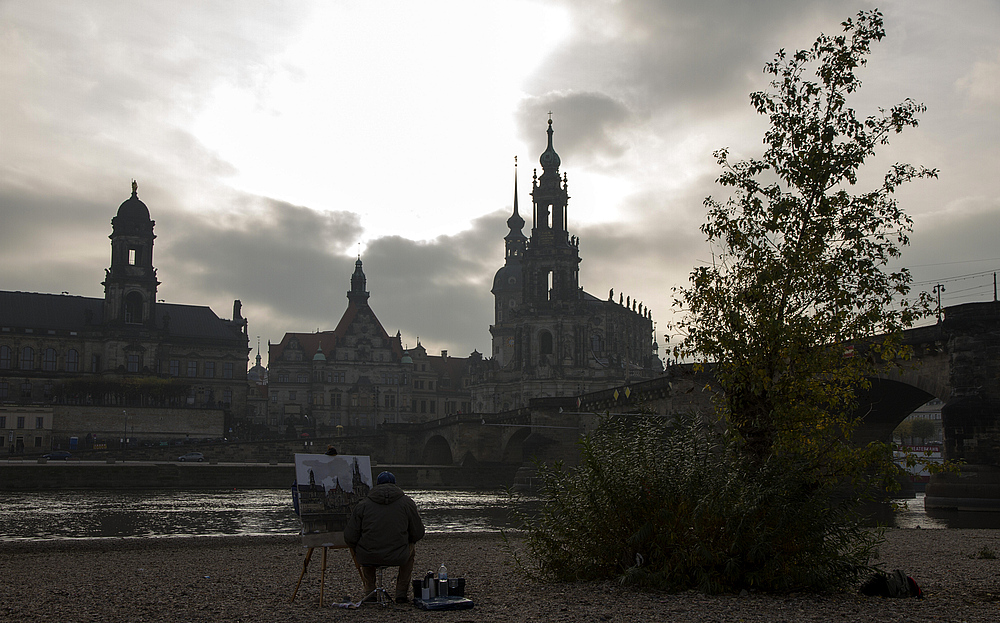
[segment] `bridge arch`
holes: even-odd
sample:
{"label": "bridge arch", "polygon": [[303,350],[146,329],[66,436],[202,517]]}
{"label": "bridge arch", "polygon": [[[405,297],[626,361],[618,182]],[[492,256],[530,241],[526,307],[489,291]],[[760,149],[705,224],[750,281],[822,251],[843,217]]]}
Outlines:
{"label": "bridge arch", "polygon": [[504,445],[501,457],[502,462],[520,464],[525,461],[524,450],[524,440],[531,434],[532,430],[530,427],[522,427],[517,429],[509,436]]}
{"label": "bridge arch", "polygon": [[422,457],[422,463],[432,465],[452,465],[454,461],[451,447],[447,439],[440,435],[434,435],[427,440],[424,447]]}
{"label": "bridge arch", "polygon": [[899,424],[919,407],[937,396],[925,390],[905,382],[881,378],[875,378],[868,389],[858,392],[858,409],[856,413],[863,418],[863,422],[855,434],[855,441],[862,444],[872,441],[891,441],[892,433]]}

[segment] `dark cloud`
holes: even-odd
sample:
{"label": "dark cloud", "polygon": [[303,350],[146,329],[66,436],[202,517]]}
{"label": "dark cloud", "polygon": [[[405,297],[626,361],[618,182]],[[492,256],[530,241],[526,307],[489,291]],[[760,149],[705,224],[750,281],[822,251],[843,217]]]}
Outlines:
{"label": "dark cloud", "polygon": [[37,291],[55,293],[66,291],[79,295],[95,295],[101,292],[100,282],[103,277],[102,263],[106,265],[110,258],[110,248],[107,237],[111,231],[110,221],[118,206],[99,205],[86,198],[46,194],[46,188],[22,189],[0,187],[0,212],[2,219],[0,230],[0,288],[7,290]]}
{"label": "dark cloud", "polygon": [[611,224],[590,225],[579,228],[581,256],[580,280],[586,291],[600,298],[605,298],[612,287],[617,298],[620,294],[638,299],[652,312],[654,320],[662,327],[672,319],[673,287],[686,286],[690,272],[699,259],[710,257],[710,251],[699,229],[703,216],[687,206],[697,203],[697,199],[685,196],[642,195],[630,198],[625,216]]}
{"label": "dark cloud", "polygon": [[[163,230],[158,226],[160,292],[171,301],[210,304],[218,312],[227,314],[233,299],[241,298],[252,334],[277,342],[284,333],[334,329],[347,306],[346,296],[355,267],[354,243],[362,236],[358,215],[347,212],[327,213],[274,200],[242,196],[243,211],[220,218],[191,215]],[[429,347],[451,349],[451,354],[462,355],[489,344],[488,327],[492,305],[489,292],[493,274],[502,262],[503,223],[506,216],[498,213],[477,219],[468,231],[427,242],[417,242],[394,236],[371,239],[362,257],[372,307],[389,333],[402,332],[405,340],[413,347],[417,336]]]}
{"label": "dark cloud", "polygon": [[1000,271],[1000,252],[997,248],[995,232],[1000,221],[1000,197],[991,201],[966,203],[953,209],[915,218],[914,231],[910,238],[911,245],[903,250],[901,265],[909,267],[914,280],[914,291],[930,291],[939,283],[946,287],[941,304],[950,305],[974,301],[993,300],[994,275]]}
{"label": "dark cloud", "polygon": [[[158,244],[161,248],[162,291],[194,298],[200,296],[239,298],[268,317],[283,317],[290,323],[308,320],[310,325],[330,311],[341,288],[336,287],[346,275],[348,279],[353,266],[346,253],[361,234],[358,215],[347,212],[322,212],[276,200],[243,195],[236,200],[240,212],[208,216],[193,214],[175,215],[176,221],[166,225],[162,218],[158,224]],[[285,330],[305,330],[309,327],[289,328]]]}
{"label": "dark cloud", "polygon": [[371,304],[388,331],[400,330],[412,346],[419,335],[422,343],[450,349],[451,355],[464,356],[474,349],[489,353],[490,336],[488,330],[492,317],[493,301],[490,293],[493,275],[503,262],[503,236],[508,232],[504,222],[509,214],[495,213],[474,220],[471,228],[453,236],[441,236],[429,242],[416,242],[395,236],[379,238],[370,242],[363,258],[371,296]]}
{"label": "dark cloud", "polygon": [[529,153],[540,154],[545,150],[547,142],[546,126],[541,125],[550,111],[559,111],[554,124],[554,142],[557,152],[572,153],[577,166],[584,166],[594,161],[614,161],[626,151],[627,146],[618,132],[630,122],[630,114],[623,103],[603,93],[589,92],[549,92],[523,100],[516,115],[519,134],[528,146]]}
{"label": "dark cloud", "polygon": [[798,29],[816,35],[816,25],[833,31],[841,20],[851,15],[853,10],[839,3],[773,1],[752,2],[664,0],[622,0],[610,11],[605,1],[566,1],[574,27],[570,42],[560,47],[543,63],[531,83],[531,91],[590,89],[598,85],[612,96],[626,102],[631,109],[647,114],[672,106],[693,107],[702,115],[710,109],[728,108],[734,100],[746,103],[746,94],[756,86],[762,65],[781,47],[805,46],[812,42],[789,32]]}

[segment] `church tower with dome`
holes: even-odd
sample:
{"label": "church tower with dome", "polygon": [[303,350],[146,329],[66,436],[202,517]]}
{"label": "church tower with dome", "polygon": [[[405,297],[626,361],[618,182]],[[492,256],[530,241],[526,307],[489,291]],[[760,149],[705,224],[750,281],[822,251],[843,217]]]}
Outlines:
{"label": "church tower with dome", "polygon": [[153,241],[156,237],[153,232],[154,224],[147,207],[137,196],[137,183],[133,180],[131,197],[122,203],[112,221],[113,232],[110,236],[112,249],[110,268],[106,269],[105,286],[104,318],[106,323],[113,326],[133,325],[155,328],[155,309],[157,288],[159,284],[152,262]]}
{"label": "church tower with dome", "polygon": [[548,121],[546,149],[539,158],[542,174],[534,173],[532,184],[532,223],[530,239],[523,234],[524,220],[519,213],[516,167],[515,174],[513,212],[507,222],[509,231],[505,237],[505,261],[494,277],[492,291],[495,303],[494,324],[490,327],[493,354],[487,359],[471,357],[473,410],[488,414],[523,407],[533,398],[577,395],[651,378],[663,371],[653,336],[652,312],[631,297],[614,300],[613,289],[605,301],[586,292],[579,286],[580,240],[569,233],[568,204],[568,176],[560,173],[561,160],[553,145],[552,119]]}

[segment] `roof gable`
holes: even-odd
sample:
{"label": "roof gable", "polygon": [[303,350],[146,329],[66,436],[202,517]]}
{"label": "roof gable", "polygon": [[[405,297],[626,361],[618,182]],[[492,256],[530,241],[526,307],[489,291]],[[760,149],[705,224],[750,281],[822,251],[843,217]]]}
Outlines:
{"label": "roof gable", "polygon": [[334,330],[309,333],[286,333],[278,344],[270,344],[269,353],[269,361],[278,361],[282,359],[285,352],[295,340],[299,343],[303,352],[303,359],[310,359],[312,355],[318,351],[328,355],[342,344],[342,340],[351,332],[351,328],[364,315],[371,319],[376,336],[382,339],[386,345],[391,351],[395,360],[402,358],[403,352],[398,340],[388,335],[383,326],[369,306],[359,306],[351,301]]}

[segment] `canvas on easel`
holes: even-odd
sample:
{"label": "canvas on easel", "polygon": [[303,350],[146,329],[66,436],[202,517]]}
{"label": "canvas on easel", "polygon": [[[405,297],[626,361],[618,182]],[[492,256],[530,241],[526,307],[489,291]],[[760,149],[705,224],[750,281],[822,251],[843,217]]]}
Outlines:
{"label": "canvas on easel", "polygon": [[348,547],[343,539],[343,531],[355,505],[367,496],[373,485],[370,457],[357,455],[295,454],[296,485],[302,529],[303,547]]}
{"label": "canvas on easel", "polygon": [[320,580],[319,605],[323,606],[325,577],[328,548],[348,548],[343,536],[344,528],[356,504],[367,496],[373,485],[369,456],[351,455],[295,454],[296,483],[295,488],[295,501],[302,524],[301,532],[303,544],[308,550],[303,562],[303,567],[291,599],[294,602],[315,547],[323,547],[323,553]]}

